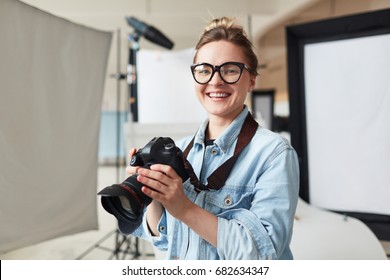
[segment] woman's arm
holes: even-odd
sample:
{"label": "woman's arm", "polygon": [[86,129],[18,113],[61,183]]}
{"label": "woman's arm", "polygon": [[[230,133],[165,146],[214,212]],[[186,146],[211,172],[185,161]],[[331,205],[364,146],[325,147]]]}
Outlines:
{"label": "woman's arm", "polygon": [[221,258],[226,259],[291,259],[292,257],[289,247],[291,238],[294,219],[294,215],[298,200],[299,178],[298,162],[296,154],[293,149],[282,144],[263,167],[263,171],[257,180],[252,196],[249,209],[241,208],[232,209],[224,212],[218,215],[218,253]]}
{"label": "woman's arm", "polygon": [[159,232],[157,228],[157,226],[162,215],[163,211],[163,207],[161,203],[155,200],[153,200],[148,206],[146,212],[146,218],[149,230],[153,236],[159,236]]}

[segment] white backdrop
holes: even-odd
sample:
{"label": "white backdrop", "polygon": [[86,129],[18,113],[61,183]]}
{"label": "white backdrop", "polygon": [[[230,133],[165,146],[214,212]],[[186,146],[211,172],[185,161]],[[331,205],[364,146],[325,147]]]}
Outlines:
{"label": "white backdrop", "polygon": [[310,201],[313,205],[334,210],[390,215],[390,92],[390,34],[305,45],[304,56],[306,109],[309,168]]}
{"label": "white backdrop", "polygon": [[94,30],[51,15],[15,0],[0,0],[0,198],[0,253],[52,238],[97,228],[97,159],[100,113],[107,59],[111,40],[111,33]]}

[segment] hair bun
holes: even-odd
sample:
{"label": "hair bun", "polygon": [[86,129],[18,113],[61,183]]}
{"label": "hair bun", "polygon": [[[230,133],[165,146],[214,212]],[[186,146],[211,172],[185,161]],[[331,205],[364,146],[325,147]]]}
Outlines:
{"label": "hair bun", "polygon": [[236,20],[235,18],[227,17],[223,17],[215,19],[214,19],[209,22],[208,25],[206,25],[203,31],[204,33],[213,29],[220,27],[227,28],[236,27],[240,27],[235,24]]}

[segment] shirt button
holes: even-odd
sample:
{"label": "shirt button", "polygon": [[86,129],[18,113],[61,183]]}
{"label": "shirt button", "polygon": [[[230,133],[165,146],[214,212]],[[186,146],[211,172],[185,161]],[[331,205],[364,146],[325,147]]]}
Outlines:
{"label": "shirt button", "polygon": [[225,205],[229,206],[233,203],[232,202],[230,195],[229,195],[225,198],[224,203],[225,201]]}
{"label": "shirt button", "polygon": [[219,152],[215,149],[213,149],[212,152],[213,155],[215,155]]}
{"label": "shirt button", "polygon": [[165,231],[165,226],[161,225],[159,228],[160,233],[161,232]]}

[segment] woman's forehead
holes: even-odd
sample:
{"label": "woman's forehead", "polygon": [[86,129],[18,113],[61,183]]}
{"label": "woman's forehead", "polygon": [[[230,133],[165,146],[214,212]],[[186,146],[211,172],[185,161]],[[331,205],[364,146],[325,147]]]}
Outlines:
{"label": "woman's forehead", "polygon": [[216,42],[211,42],[201,47],[197,52],[194,63],[198,63],[205,62],[210,63],[214,65],[219,65],[223,63],[228,61],[245,62],[245,57],[241,48],[235,44],[225,41],[214,41]]}

